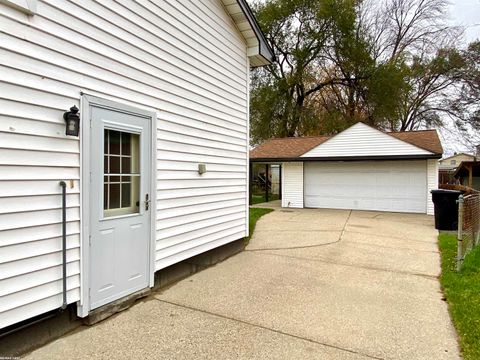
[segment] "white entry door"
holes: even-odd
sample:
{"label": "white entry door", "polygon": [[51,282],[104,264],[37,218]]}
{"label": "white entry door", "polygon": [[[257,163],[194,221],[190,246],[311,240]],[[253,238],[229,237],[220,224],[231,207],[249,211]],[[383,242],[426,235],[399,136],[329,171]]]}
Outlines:
{"label": "white entry door", "polygon": [[89,196],[90,208],[90,254],[89,259],[90,309],[96,308],[149,286],[151,223],[150,199],[151,169],[151,118],[105,107],[92,105],[90,109],[91,118],[90,181],[90,192]]}
{"label": "white entry door", "polygon": [[304,162],[304,207],[319,208],[350,209],[401,212],[426,213],[427,195],[427,167],[426,160],[414,160],[398,161],[369,161],[347,162]]}

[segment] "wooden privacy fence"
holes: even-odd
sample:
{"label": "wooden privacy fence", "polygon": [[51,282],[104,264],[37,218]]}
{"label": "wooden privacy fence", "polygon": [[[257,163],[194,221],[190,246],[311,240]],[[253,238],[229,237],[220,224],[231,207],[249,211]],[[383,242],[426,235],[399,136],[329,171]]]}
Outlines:
{"label": "wooden privacy fence", "polygon": [[480,193],[476,193],[465,196],[461,195],[458,201],[458,214],[457,255],[457,271],[461,270],[466,254],[479,244],[480,230]]}

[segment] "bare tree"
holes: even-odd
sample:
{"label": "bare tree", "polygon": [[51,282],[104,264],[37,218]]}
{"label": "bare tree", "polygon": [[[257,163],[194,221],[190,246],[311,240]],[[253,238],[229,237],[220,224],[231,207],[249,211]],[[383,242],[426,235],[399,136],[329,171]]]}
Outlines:
{"label": "bare tree", "polygon": [[389,63],[404,68],[404,78],[406,85],[399,100],[397,111],[388,122],[390,129],[404,131],[413,130],[423,127],[441,126],[442,114],[451,112],[451,108],[445,105],[445,98],[454,91],[454,87],[458,82],[460,68],[464,65],[455,48],[458,40],[462,35],[462,30],[457,27],[453,27],[446,24],[446,17],[448,1],[444,0],[384,0],[379,4],[374,0],[368,0],[362,3],[359,25],[366,37],[370,39],[372,56],[377,62]]}

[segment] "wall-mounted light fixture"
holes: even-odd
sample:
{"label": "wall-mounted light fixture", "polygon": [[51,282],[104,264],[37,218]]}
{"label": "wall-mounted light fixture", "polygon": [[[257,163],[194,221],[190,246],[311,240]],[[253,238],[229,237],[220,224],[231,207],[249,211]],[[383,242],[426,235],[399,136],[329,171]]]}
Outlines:
{"label": "wall-mounted light fixture", "polygon": [[63,113],[63,117],[66,123],[66,135],[69,136],[79,136],[80,117],[78,113],[79,109],[74,105],[74,106],[70,108],[70,111]]}

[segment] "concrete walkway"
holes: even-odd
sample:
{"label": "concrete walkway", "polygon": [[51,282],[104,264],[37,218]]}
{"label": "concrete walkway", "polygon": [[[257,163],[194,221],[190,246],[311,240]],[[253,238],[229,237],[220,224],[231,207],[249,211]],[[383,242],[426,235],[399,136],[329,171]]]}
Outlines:
{"label": "concrete walkway", "polygon": [[276,210],[281,209],[281,204],[282,200],[272,200],[274,201],[265,202],[252,205],[251,206],[251,207],[256,208],[267,208]]}
{"label": "concrete walkway", "polygon": [[424,215],[328,210],[284,210],[267,214],[259,222],[247,251],[182,281],[161,293],[156,294],[126,311],[93,327],[81,329],[30,354],[29,359],[93,358],[98,359],[128,358],[187,359],[195,358],[214,359],[433,359],[459,359],[456,337],[437,279],[440,269],[433,219]]}

